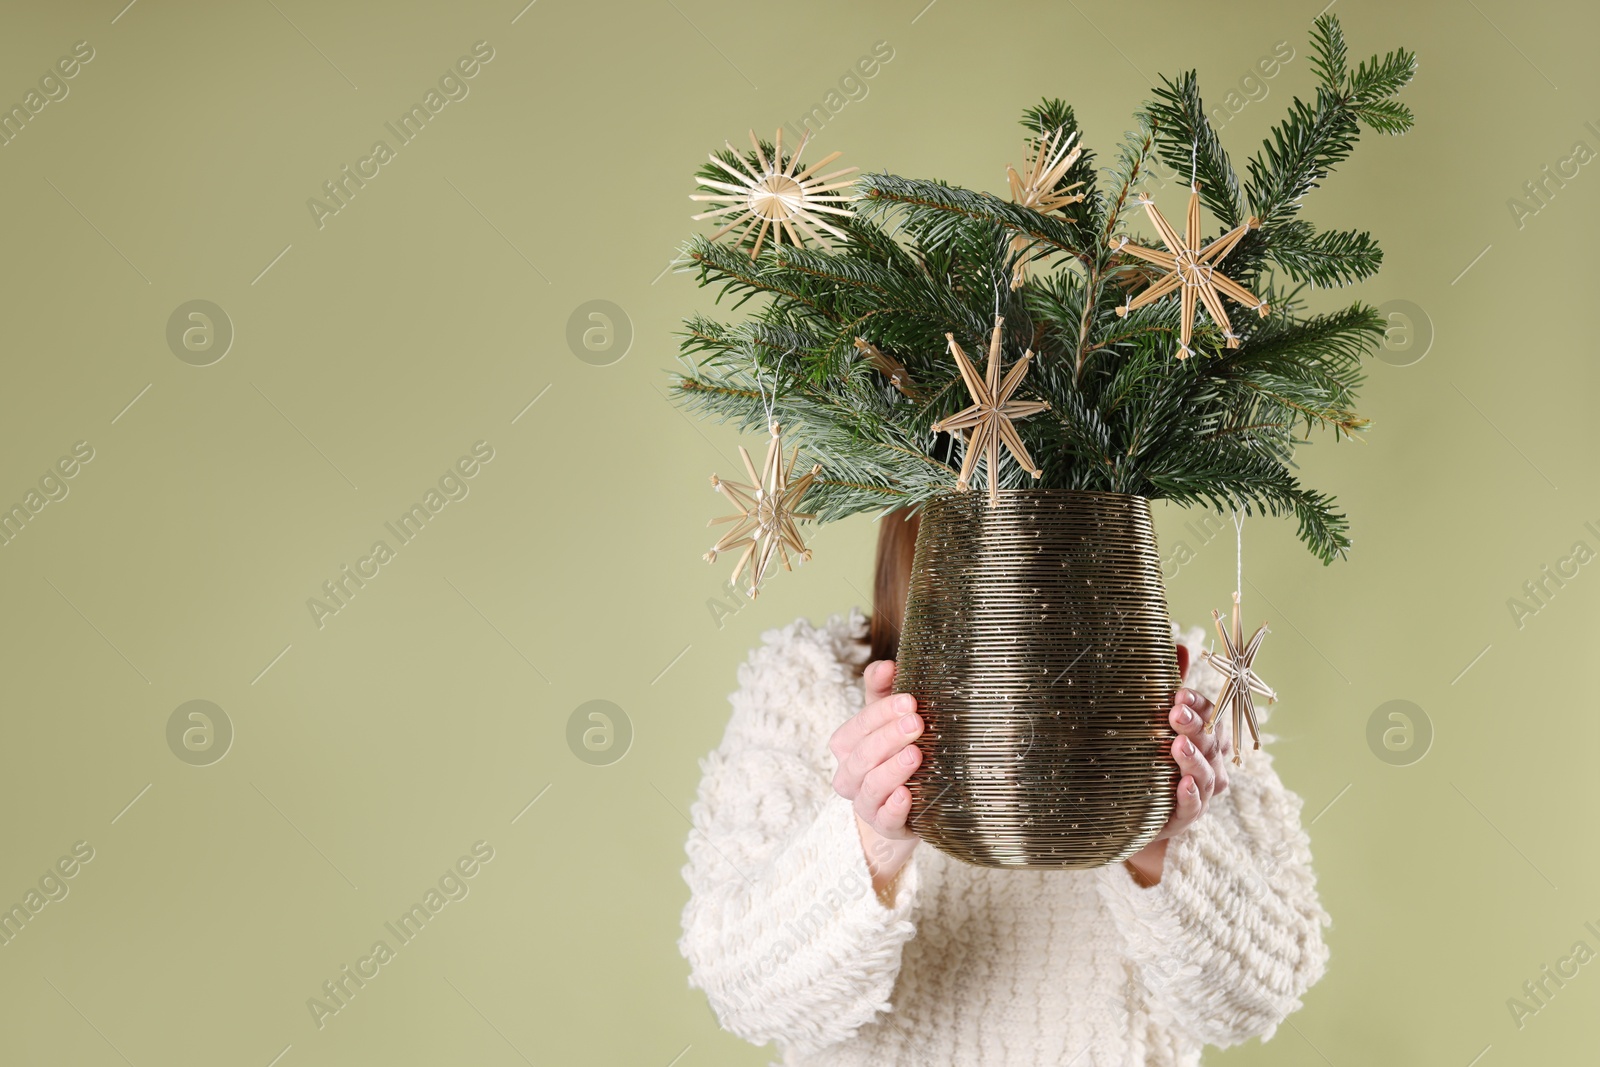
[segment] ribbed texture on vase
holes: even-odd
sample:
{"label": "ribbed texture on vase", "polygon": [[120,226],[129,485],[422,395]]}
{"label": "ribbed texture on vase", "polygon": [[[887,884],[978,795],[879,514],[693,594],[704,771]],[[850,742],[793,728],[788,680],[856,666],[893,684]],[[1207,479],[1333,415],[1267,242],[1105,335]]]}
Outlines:
{"label": "ribbed texture on vase", "polygon": [[1179,679],[1157,548],[1147,500],[1136,496],[1063,490],[1016,490],[1003,493],[991,508],[984,493],[950,493],[923,506],[898,660],[897,690],[914,694],[927,728],[919,743],[924,759],[911,781],[911,827],[920,837],[953,856],[983,867],[1083,869],[1122,860],[1150,842],[1171,813],[1175,775],[1167,713]]}

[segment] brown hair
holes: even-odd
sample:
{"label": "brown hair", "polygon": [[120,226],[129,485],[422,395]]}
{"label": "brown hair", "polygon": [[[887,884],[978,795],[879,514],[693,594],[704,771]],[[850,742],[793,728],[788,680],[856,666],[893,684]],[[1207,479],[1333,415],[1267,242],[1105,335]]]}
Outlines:
{"label": "brown hair", "polygon": [[909,508],[901,508],[880,516],[873,591],[874,603],[870,627],[871,660],[896,659],[905,612],[916,537],[919,526],[919,515]]}

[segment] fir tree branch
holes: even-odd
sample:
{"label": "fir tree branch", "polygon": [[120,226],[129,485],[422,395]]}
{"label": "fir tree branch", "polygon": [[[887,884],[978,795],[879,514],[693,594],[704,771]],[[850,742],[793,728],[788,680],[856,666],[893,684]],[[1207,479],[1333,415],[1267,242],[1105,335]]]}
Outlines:
{"label": "fir tree branch", "polygon": [[908,491],[891,487],[819,477],[815,484],[827,486],[852,489],[894,497],[905,497]]}
{"label": "fir tree branch", "polygon": [[701,266],[701,286],[720,282],[724,293],[741,291],[745,294],[735,304],[736,308],[758,293],[765,292],[809,308],[825,318],[837,321],[837,316],[803,291],[781,287],[765,277],[759,265],[760,259],[753,261],[728,246],[719,245],[696,237],[685,251],[688,257]]}
{"label": "fir tree branch", "polygon": [[960,223],[951,219],[991,224],[1020,235],[1079,261],[1087,257],[1078,245],[1078,235],[1062,220],[1004,200],[990,194],[960,188],[936,181],[905,178],[889,174],[871,174],[858,180],[857,189],[865,204],[862,210],[867,212],[903,209],[909,223],[921,223],[923,243],[939,243],[940,236],[960,232]]}
{"label": "fir tree branch", "polygon": [[[1337,20],[1324,17],[1313,27],[1314,100],[1295,100],[1239,180],[1206,117],[1196,77],[1165,79],[1098,181],[1086,150],[1057,186],[1083,182],[1086,198],[1067,213],[1032,211],[987,193],[886,174],[861,179],[855,215],[838,220],[845,237],[821,244],[772,246],[754,260],[737,245],[700,239],[687,246],[703,284],[748,309],[738,326],[691,315],[679,343],[686,369],[669,393],[682,408],[754,430],[780,420],[786,444],[823,469],[801,505],[822,520],[925,503],[951,491],[966,438],[934,434],[931,426],[968,403],[943,337],[953,333],[979,363],[996,314],[1004,318],[1000,359],[1010,367],[1030,348],[1036,355],[1019,396],[1046,400],[1051,410],[1018,421],[1015,429],[1044,474],[1037,482],[1008,457],[974,481],[995,477],[997,487],[1121,492],[1223,509],[1295,516],[1302,541],[1325,562],[1349,548],[1347,521],[1329,497],[1302,486],[1293,472],[1294,453],[1314,429],[1330,431],[1336,441],[1367,427],[1353,405],[1365,358],[1380,343],[1385,323],[1366,305],[1310,316],[1299,305],[1300,288],[1347,285],[1371,276],[1382,263],[1377,243],[1365,231],[1320,231],[1298,217],[1304,195],[1349,155],[1362,129],[1394,134],[1410,127],[1412,114],[1394,98],[1415,73],[1415,56],[1399,49],[1352,67]],[[1175,295],[1117,317],[1124,293],[1164,272],[1122,254],[1114,237],[1154,155],[1182,172],[1191,151],[1207,208],[1225,228],[1254,212],[1262,222],[1231,251],[1224,270],[1274,308],[1269,318],[1238,317],[1239,347],[1225,349],[1219,327],[1202,313],[1192,325],[1194,359],[1172,358],[1181,304]],[[1077,119],[1065,104],[1047,100],[1024,113],[1023,124],[1034,136],[1075,135]],[[1010,287],[1019,259],[1060,267],[1028,272],[1020,289]],[[897,365],[917,388],[902,393],[879,370]],[[859,336],[883,355],[867,359],[854,346]],[[1291,293],[1274,292],[1277,275],[1300,284]]]}
{"label": "fir tree branch", "polygon": [[1290,116],[1274,129],[1261,154],[1251,157],[1248,198],[1265,231],[1292,216],[1299,209],[1299,200],[1350,154],[1357,139],[1360,119],[1366,117],[1381,132],[1401,132],[1410,125],[1410,110],[1396,107],[1387,99],[1408,84],[1415,72],[1415,55],[1400,49],[1363,63],[1353,76],[1346,72],[1344,37],[1337,18],[1325,13],[1316,20],[1313,33],[1314,65],[1321,79],[1314,106],[1296,98],[1291,105]]}
{"label": "fir tree branch", "polygon": [[1313,24],[1311,45],[1312,49],[1312,67],[1324,88],[1336,93],[1345,85],[1348,77],[1347,60],[1347,48],[1342,31],[1336,17],[1318,17]]}
{"label": "fir tree branch", "polygon": [[1355,231],[1330,231],[1314,232],[1309,223],[1296,219],[1279,227],[1273,234],[1268,249],[1271,257],[1294,281],[1308,281],[1320,288],[1340,287],[1364,280],[1377,272],[1382,263],[1382,252],[1368,233]]}
{"label": "fir tree branch", "polygon": [[1119,147],[1118,161],[1111,172],[1116,184],[1115,190],[1104,208],[1102,225],[1097,246],[1103,249],[1108,246],[1121,218],[1121,214],[1132,191],[1143,180],[1148,168],[1146,164],[1155,147],[1157,128],[1155,119],[1147,111],[1136,114],[1137,127]]}
{"label": "fir tree branch", "polygon": [[680,378],[672,383],[672,388],[688,393],[707,393],[725,397],[738,397],[747,399],[762,400],[762,394],[756,389],[740,389],[708,382],[693,378]]}
{"label": "fir tree branch", "polygon": [[1174,81],[1163,79],[1163,84],[1154,90],[1156,101],[1148,109],[1158,133],[1157,147],[1160,158],[1180,175],[1193,175],[1199,186],[1202,203],[1221,223],[1224,229],[1231,229],[1245,220],[1237,177],[1216,133],[1210,124],[1200,95],[1196,73],[1191,70]]}
{"label": "fir tree branch", "polygon": [[1105,280],[1115,261],[1109,245],[1131,190],[1143,179],[1146,161],[1154,150],[1157,134],[1157,122],[1147,111],[1136,114],[1137,128],[1119,147],[1118,164],[1112,169],[1116,185],[1108,206],[1104,207],[1103,224],[1098,236],[1097,253],[1092,259],[1084,285],[1077,340],[1073,347],[1074,382],[1081,380],[1088,357],[1094,349],[1089,343],[1095,314],[1100,304]]}

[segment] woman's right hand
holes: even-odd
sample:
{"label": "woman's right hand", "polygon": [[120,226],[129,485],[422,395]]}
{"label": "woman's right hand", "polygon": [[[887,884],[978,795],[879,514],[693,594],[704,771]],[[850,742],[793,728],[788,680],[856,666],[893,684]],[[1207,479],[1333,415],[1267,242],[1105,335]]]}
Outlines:
{"label": "woman's right hand", "polygon": [[922,760],[915,742],[925,728],[913,695],[891,693],[897,664],[890,659],[869,664],[864,673],[864,708],[834,732],[829,745],[839,764],[833,782],[836,792],[854,805],[865,856],[879,896],[889,902],[889,889],[912,853],[918,839],[906,825],[912,797],[905,783]]}

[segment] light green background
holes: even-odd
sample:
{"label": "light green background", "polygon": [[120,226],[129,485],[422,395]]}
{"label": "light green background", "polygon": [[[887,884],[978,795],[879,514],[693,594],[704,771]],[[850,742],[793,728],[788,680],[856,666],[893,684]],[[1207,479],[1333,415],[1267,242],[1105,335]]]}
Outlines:
{"label": "light green background", "polygon": [[[1076,103],[1089,145],[1106,156],[1155,76],[1195,66],[1215,103],[1281,40],[1296,56],[1221,133],[1240,165],[1294,94],[1308,91],[1310,4],[731,3],[720,0],[426,4],[106,2],[10,6],[0,38],[0,102],[18,101],[57,58],[87,39],[96,56],[1,154],[5,347],[0,504],[18,501],[80,439],[96,455],[0,554],[5,682],[0,903],[16,901],[78,840],[96,855],[0,954],[0,1063],[171,1064],[760,1064],[769,1055],[720,1032],[676,950],[686,816],[702,755],[718,743],[737,664],[765,629],[866,604],[874,528],[862,517],[815,532],[816,560],[716,625],[726,567],[703,564],[711,471],[735,471],[733,433],[692,423],[662,400],[677,319],[709,298],[666,268],[690,223],[691,171],[714,145],[799,118],[881,39],[894,55],[817,138],[849,163],[998,190],[1020,153],[1019,110],[1047,93]],[[1437,336],[1421,363],[1371,367],[1368,441],[1307,450],[1304,474],[1349,507],[1357,545],[1350,561],[1321,568],[1281,521],[1250,520],[1244,531],[1247,615],[1275,621],[1258,665],[1283,695],[1272,723],[1282,775],[1305,798],[1333,947],[1331,970],[1272,1043],[1207,1056],[1210,1064],[1559,1064],[1593,1055],[1600,964],[1589,964],[1519,1031],[1504,1002],[1600,922],[1592,662],[1600,578],[1588,564],[1519,629],[1506,602],[1581,539],[1597,549],[1592,310],[1600,172],[1587,165],[1519,227],[1506,202],[1581,142],[1600,150],[1595,14],[1589,4],[1337,3],[1356,58],[1403,43],[1421,55],[1412,135],[1368,140],[1308,207],[1319,226],[1370,228],[1388,252],[1384,271],[1355,295],[1421,307]],[[320,1030],[305,1004],[479,839],[495,849],[469,888]],[[305,604],[479,439],[496,458],[320,630]],[[481,39],[495,58],[320,230],[305,204]],[[1199,554],[1170,580],[1174,615],[1197,624],[1234,588],[1231,536],[1201,546],[1163,509],[1164,551],[1187,539]],[[219,303],[237,332],[225,359],[196,368],[167,349],[167,317],[193,298]],[[1437,732],[1426,759],[1396,768],[1368,749],[1367,717],[1391,698],[1418,703]],[[565,341],[568,315],[592,299],[615,301],[632,321],[632,348],[610,367],[580,362]],[[192,767],[167,748],[167,718],[193,698],[222,706],[237,734],[221,762]],[[592,767],[568,750],[567,717],[593,698],[624,708],[635,737],[621,762]]]}

